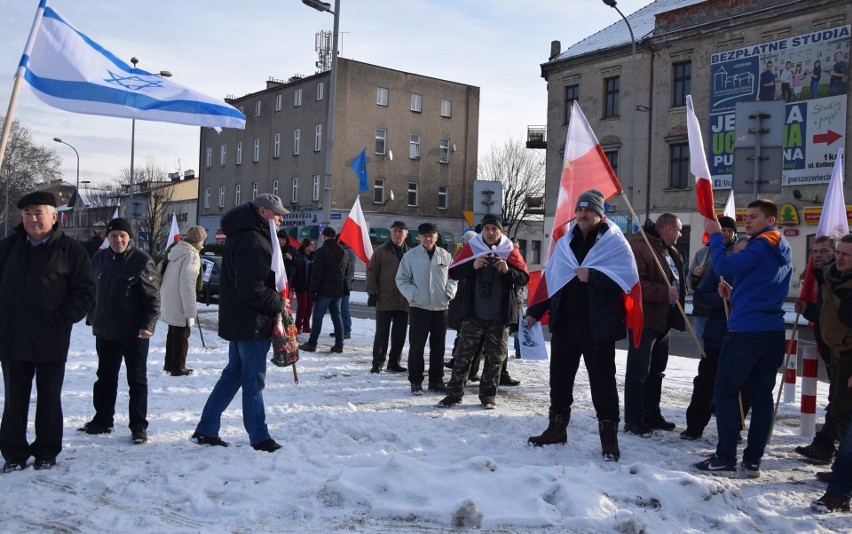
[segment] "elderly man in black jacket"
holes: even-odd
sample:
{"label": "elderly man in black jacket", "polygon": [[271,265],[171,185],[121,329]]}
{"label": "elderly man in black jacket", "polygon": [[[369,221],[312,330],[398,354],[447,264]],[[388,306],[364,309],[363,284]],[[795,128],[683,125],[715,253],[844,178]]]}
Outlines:
{"label": "elderly man in black jacket", "polygon": [[[95,291],[89,256],[82,245],[67,236],[58,228],[55,196],[47,192],[36,192],[24,196],[16,206],[22,210],[22,224],[16,227],[12,235],[0,242],[0,302],[5,310],[0,316],[0,358],[2,362],[5,401],[0,429],[0,449],[5,460],[3,472],[23,470],[30,455],[35,457],[34,469],[49,469],[56,465],[56,458],[62,449],[63,421],[61,394],[72,326],[83,318],[92,305]],[[35,441],[30,445],[26,439],[31,390],[34,377],[37,390],[35,429]]]}
{"label": "elderly man in black jacket", "polygon": [[151,257],[140,249],[131,246],[132,228],[129,222],[122,218],[115,218],[107,224],[106,230],[109,247],[96,253],[92,259],[96,290],[95,305],[87,318],[95,336],[98,356],[97,380],[93,387],[93,402],[96,416],[79,430],[88,434],[102,434],[111,432],[113,428],[119,374],[123,357],[125,363],[129,393],[129,426],[134,444],[147,443],[147,358],[150,338],[153,334],[159,314],[159,286],[157,269]]}
{"label": "elderly man in black jacket", "polygon": [[349,267],[349,256],[338,242],[336,231],[330,227],[325,227],[322,233],[324,243],[315,253],[310,283],[310,291],[314,296],[314,304],[310,336],[308,342],[300,346],[303,351],[315,352],[323,321],[326,310],[330,313],[334,327],[335,343],[330,350],[336,353],[343,353],[344,328],[341,313],[341,299],[349,291],[345,282],[345,277]]}

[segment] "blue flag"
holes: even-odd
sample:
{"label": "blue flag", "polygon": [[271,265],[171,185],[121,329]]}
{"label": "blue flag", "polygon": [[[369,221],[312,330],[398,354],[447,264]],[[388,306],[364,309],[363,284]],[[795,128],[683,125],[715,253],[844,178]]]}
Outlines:
{"label": "blue flag", "polygon": [[358,177],[359,179],[359,195],[368,190],[367,162],[366,161],[366,147],[355,159],[351,165],[351,167]]}
{"label": "blue flag", "polygon": [[28,83],[36,96],[48,105],[71,112],[220,128],[245,128],[245,116],[223,100],[211,97],[127,64],[74,27],[52,8],[46,0],[42,0],[33,29],[23,54],[18,72]]}

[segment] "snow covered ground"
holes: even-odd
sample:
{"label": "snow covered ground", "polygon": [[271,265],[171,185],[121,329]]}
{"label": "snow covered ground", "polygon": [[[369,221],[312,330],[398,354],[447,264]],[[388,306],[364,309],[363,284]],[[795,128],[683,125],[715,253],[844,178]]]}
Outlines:
{"label": "snow covered ground", "polygon": [[[224,414],[221,437],[232,444],[229,448],[197,446],[189,440],[207,397],[227,360],[227,343],[215,336],[216,306],[200,307],[207,348],[202,347],[195,329],[187,364],[196,370],[191,377],[172,377],[161,372],[166,328],[161,324],[152,340],[149,358],[149,443],[132,446],[127,425],[127,388],[121,373],[115,433],[90,437],[75,430],[92,417],[91,394],[97,363],[93,336],[83,322],[75,326],[64,387],[65,441],[56,469],[45,471],[26,470],[0,476],[0,531],[7,532],[434,532],[476,529],[492,532],[849,532],[852,522],[849,515],[817,516],[807,506],[825,490],[813,475],[821,468],[798,461],[791,450],[810,439],[799,436],[798,405],[782,404],[778,424],[759,479],[727,479],[701,475],[689,467],[714,451],[716,432],[712,420],[703,439],[693,443],[679,439],[697,360],[672,356],[664,383],[663,414],[679,425],[676,432],[658,432],[649,440],[620,433],[621,462],[603,462],[585,371],[581,365],[567,445],[532,448],[525,441],[545,429],[548,404],[548,363],[510,360],[510,373],[523,382],[519,388],[501,388],[497,410],[482,410],[471,387],[462,406],[446,409],[434,407],[441,395],[411,396],[405,375],[369,373],[374,321],[353,319],[353,333],[342,354],[327,353],[331,339],[323,332],[317,353],[302,353],[297,386],[290,370],[269,365],[265,398],[271,434],[284,448],[273,454],[252,451],[243,427],[238,399]],[[619,383],[623,383],[626,353],[618,352]],[[828,388],[820,383],[820,407]],[[353,302],[366,301],[364,294],[353,294]],[[454,334],[451,330],[446,343],[451,348]]]}

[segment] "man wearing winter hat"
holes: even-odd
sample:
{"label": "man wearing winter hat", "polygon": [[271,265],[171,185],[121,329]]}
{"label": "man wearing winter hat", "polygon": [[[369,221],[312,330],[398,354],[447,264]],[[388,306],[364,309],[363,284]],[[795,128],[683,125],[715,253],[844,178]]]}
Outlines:
{"label": "man wearing winter hat", "polygon": [[133,229],[129,221],[117,217],[107,224],[106,231],[109,247],[96,253],[92,259],[93,273],[96,285],[95,305],[87,317],[95,336],[98,361],[97,379],[93,387],[93,403],[96,413],[92,420],[78,430],[90,434],[109,434],[113,429],[119,372],[124,358],[129,389],[129,425],[132,443],[139,444],[147,442],[147,394],[147,358],[150,338],[153,334],[159,313],[159,277],[155,263],[147,253],[131,245]]}
{"label": "man wearing winter hat", "polygon": [[[30,456],[35,456],[34,469],[52,469],[62,448],[63,420],[61,393],[72,326],[84,317],[94,301],[95,291],[89,256],[81,244],[65,235],[57,224],[56,198],[52,193],[40,191],[26,195],[16,204],[22,215],[22,223],[14,228],[14,233],[0,242],[0,300],[6,309],[0,316],[0,360],[2,364],[5,403],[0,428],[0,450],[5,460],[3,473],[24,469]],[[32,386],[34,377],[37,391],[35,415],[35,441],[30,444],[27,439],[28,416]]]}

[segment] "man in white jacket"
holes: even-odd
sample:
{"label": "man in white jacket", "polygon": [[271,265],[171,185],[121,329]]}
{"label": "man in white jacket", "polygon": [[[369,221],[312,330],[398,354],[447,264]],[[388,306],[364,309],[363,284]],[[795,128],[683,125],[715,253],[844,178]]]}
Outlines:
{"label": "man in white jacket", "polygon": [[167,334],[164,367],[164,371],[174,376],[185,376],[193,374],[193,370],[186,368],[186,360],[189,336],[197,314],[196,299],[201,266],[200,251],[207,236],[205,229],[200,226],[193,226],[188,231],[186,240],[179,241],[168,249],[166,266],[162,271],[162,279],[160,289],[160,320],[169,325]]}
{"label": "man in white jacket", "polygon": [[457,282],[449,279],[448,270],[453,258],[449,252],[437,246],[437,226],[432,223],[424,223],[418,226],[419,238],[422,246],[415,247],[403,255],[396,278],[397,286],[410,305],[409,316],[409,338],[408,371],[412,394],[418,396],[423,394],[422,384],[424,377],[424,351],[427,337],[430,343],[429,374],[428,387],[429,391],[442,393],[446,391],[443,381],[443,363],[445,351],[445,339],[447,327],[447,311],[449,303],[455,295]]}

